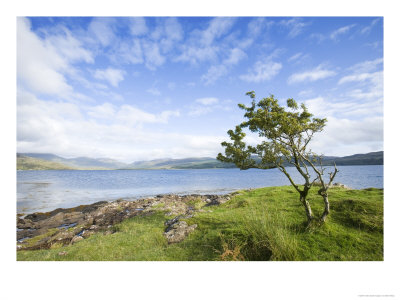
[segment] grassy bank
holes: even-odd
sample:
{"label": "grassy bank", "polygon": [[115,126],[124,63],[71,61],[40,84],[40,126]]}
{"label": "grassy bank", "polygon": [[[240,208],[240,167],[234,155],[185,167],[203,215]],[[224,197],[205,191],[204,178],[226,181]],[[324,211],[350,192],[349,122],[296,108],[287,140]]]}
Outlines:
{"label": "grassy bank", "polygon": [[[331,213],[326,224],[319,226],[315,225],[307,228],[305,222],[305,215],[297,194],[292,187],[271,187],[241,192],[229,201],[219,206],[202,207],[203,212],[197,212],[194,217],[185,220],[189,225],[198,224],[197,228],[184,241],[174,244],[168,244],[164,236],[164,221],[173,217],[166,216],[164,211],[154,208],[154,213],[150,215],[130,218],[115,226],[116,233],[110,235],[96,234],[73,245],[46,250],[26,251],[17,251],[17,260],[178,260],[182,261],[193,260],[319,260],[343,260],[347,261],[360,260],[383,260],[383,189],[351,190],[335,188],[330,190]],[[323,210],[322,199],[312,189],[310,201],[316,215]],[[66,255],[58,255],[62,251],[66,251]]]}

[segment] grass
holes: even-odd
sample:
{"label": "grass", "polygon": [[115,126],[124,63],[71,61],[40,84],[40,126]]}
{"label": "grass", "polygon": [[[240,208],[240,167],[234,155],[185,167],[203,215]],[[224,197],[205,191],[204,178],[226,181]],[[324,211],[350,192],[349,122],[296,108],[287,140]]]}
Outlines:
{"label": "grass", "polygon": [[[197,223],[198,228],[182,242],[169,245],[163,235],[164,227],[163,222],[173,216],[165,216],[165,212],[156,210],[152,215],[131,218],[115,226],[116,233],[109,235],[97,234],[75,244],[56,249],[28,251],[17,251],[17,260],[99,260],[174,261],[211,260],[215,261],[228,260],[250,260],[255,261],[272,260],[329,261],[333,260],[356,261],[383,261],[383,189],[349,190],[338,188],[329,189],[331,212],[325,224],[314,224],[306,226],[304,209],[298,199],[297,193],[289,186],[284,187],[271,187],[242,192],[227,202],[219,206],[204,207],[204,212],[198,213],[192,218],[185,220],[189,225]],[[322,199],[316,194],[316,190],[311,190],[309,200],[316,216],[323,211]],[[68,254],[61,256],[57,254],[63,250]],[[197,202],[192,204],[197,208],[201,205]]]}
{"label": "grass", "polygon": [[73,169],[72,167],[64,165],[65,164],[45,160],[36,158],[22,156],[18,156],[17,159],[17,170],[69,170]]}

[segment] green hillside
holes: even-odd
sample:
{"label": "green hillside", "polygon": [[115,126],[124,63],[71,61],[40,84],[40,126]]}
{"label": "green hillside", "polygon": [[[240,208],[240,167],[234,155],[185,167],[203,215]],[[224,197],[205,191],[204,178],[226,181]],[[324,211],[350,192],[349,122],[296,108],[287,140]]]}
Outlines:
{"label": "green hillside", "polygon": [[220,162],[213,158],[207,157],[203,157],[201,158],[195,158],[173,159],[161,159],[146,161],[141,161],[130,164],[127,168],[132,169],[196,169],[219,168],[235,168],[236,166],[232,164]]}
{"label": "green hillside", "polygon": [[17,170],[64,170],[73,169],[72,167],[56,162],[49,161],[32,157],[20,156],[21,155],[17,156]]}

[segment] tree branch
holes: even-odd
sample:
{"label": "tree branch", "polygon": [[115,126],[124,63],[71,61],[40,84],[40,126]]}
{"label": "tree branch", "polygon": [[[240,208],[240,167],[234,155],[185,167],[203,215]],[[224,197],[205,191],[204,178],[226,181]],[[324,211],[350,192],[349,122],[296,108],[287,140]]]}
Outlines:
{"label": "tree branch", "polygon": [[294,188],[300,193],[302,192],[299,188],[294,182],[290,176],[287,172],[285,168],[283,166],[279,165],[278,167],[287,177]]}

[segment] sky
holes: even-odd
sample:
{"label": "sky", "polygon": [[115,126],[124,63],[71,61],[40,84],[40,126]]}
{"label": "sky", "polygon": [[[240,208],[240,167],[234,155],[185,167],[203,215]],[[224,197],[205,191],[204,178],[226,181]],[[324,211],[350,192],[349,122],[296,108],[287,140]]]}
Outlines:
{"label": "sky", "polygon": [[[236,104],[252,102],[245,92],[255,91],[257,100],[274,94],[283,106],[288,97],[305,104],[316,117],[325,117],[329,120],[324,131],[316,135],[310,147],[317,153],[339,156],[383,150],[383,17],[131,17],[17,17],[17,152],[51,153],[65,157],[107,157],[126,162],[163,158],[214,157],[223,150],[220,143],[228,139],[227,131],[244,120],[242,111]],[[254,144],[260,140],[255,134],[249,134],[245,141]]]}

